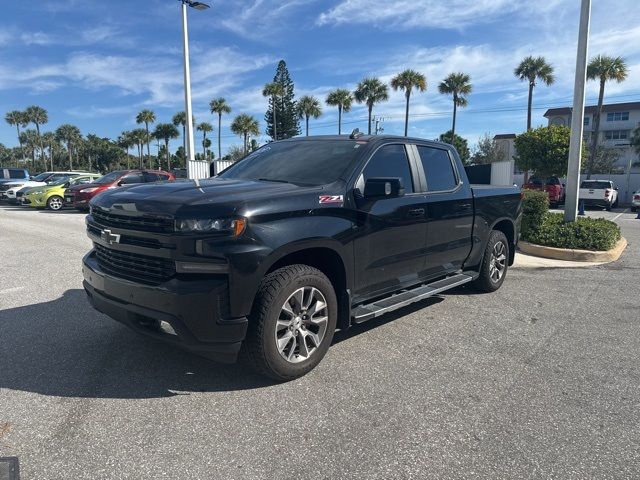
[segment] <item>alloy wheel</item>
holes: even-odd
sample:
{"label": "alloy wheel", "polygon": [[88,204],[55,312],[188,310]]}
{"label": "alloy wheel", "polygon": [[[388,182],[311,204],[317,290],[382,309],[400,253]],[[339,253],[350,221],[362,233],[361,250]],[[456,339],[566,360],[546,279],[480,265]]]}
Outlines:
{"label": "alloy wheel", "polygon": [[326,299],[320,290],[314,287],[301,287],[291,294],[282,307],[276,324],[275,339],[278,351],[285,360],[291,363],[299,363],[306,360],[317,351],[325,336],[328,323],[328,312]]}
{"label": "alloy wheel", "polygon": [[499,282],[502,278],[505,272],[507,263],[506,254],[506,247],[503,242],[499,241],[494,245],[490,260],[490,274],[491,280],[495,283]]}
{"label": "alloy wheel", "polygon": [[55,210],[59,210],[63,207],[63,202],[61,198],[57,197],[51,197],[49,201],[49,205],[50,209]]}

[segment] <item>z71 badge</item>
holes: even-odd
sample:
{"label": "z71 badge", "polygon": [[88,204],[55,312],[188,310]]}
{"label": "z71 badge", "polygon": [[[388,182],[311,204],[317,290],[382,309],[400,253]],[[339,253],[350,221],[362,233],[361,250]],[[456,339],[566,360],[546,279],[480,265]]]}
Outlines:
{"label": "z71 badge", "polygon": [[322,195],[320,196],[319,197],[319,204],[343,204],[343,195]]}

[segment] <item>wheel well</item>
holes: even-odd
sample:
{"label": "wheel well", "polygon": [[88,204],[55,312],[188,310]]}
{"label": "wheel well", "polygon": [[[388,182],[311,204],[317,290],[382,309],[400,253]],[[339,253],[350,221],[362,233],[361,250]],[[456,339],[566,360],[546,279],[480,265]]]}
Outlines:
{"label": "wheel well", "polygon": [[510,246],[509,251],[510,252],[509,265],[513,264],[515,257],[515,233],[514,226],[512,222],[508,220],[502,220],[496,224],[493,228],[493,230],[501,231],[506,236]]}
{"label": "wheel well", "polygon": [[307,265],[316,268],[325,274],[329,279],[334,287],[338,301],[338,309],[339,313],[338,324],[338,328],[345,329],[349,326],[350,318],[350,303],[347,291],[346,271],[345,266],[339,254],[332,249],[319,247],[320,248],[311,248],[291,253],[276,261],[269,269],[266,274],[288,265],[299,264]]}

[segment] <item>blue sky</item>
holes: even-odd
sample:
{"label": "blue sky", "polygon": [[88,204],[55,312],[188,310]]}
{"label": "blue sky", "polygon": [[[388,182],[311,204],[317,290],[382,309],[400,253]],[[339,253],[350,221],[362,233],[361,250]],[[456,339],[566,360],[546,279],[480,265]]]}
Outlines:
{"label": "blue sky", "polygon": [[[579,0],[411,0],[239,0],[215,3],[213,9],[205,12],[190,11],[190,23],[194,108],[197,121],[216,122],[207,109],[209,99],[224,95],[234,110],[222,127],[223,149],[242,142],[227,129],[234,114],[253,113],[263,126],[267,101],[261,96],[262,85],[272,79],[278,59],[286,59],[298,94],[312,94],[324,99],[333,87],[353,88],[363,76],[376,75],[387,81],[402,69],[413,68],[427,75],[428,91],[412,96],[410,135],[433,138],[451,127],[451,99],[436,92],[438,83],[451,72],[463,71],[471,75],[474,88],[467,108],[459,111],[457,131],[473,144],[485,133],[518,133],[526,127],[526,85],[513,77],[513,69],[525,55],[543,55],[555,66],[557,81],[552,87],[537,86],[534,98],[534,125],[544,124],[544,108],[569,105],[572,96]],[[78,125],[84,134],[91,133],[115,138],[121,131],[134,128],[136,112],[150,107],[164,123],[183,108],[180,9],[178,0],[41,0],[26,2],[5,2],[0,23],[0,113],[38,103],[49,111],[50,122],[45,131],[66,122]],[[640,101],[640,11],[635,0],[594,0],[589,56],[601,53],[625,56],[631,71],[626,83],[606,87],[609,102]],[[385,133],[402,134],[405,97],[399,92],[392,92],[390,101],[375,107],[374,113],[384,117]],[[311,134],[337,133],[337,111],[325,105],[323,117],[311,123]],[[346,131],[356,127],[366,131],[366,110],[358,105],[344,117]],[[0,123],[0,142],[10,147],[16,144],[14,127]],[[589,82],[588,101],[595,99],[596,84]]]}

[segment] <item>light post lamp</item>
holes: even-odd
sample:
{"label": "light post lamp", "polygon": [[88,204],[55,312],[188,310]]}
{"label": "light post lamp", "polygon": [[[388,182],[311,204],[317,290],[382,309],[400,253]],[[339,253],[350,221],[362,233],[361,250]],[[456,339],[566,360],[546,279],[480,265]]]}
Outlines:
{"label": "light post lamp", "polygon": [[182,5],[183,41],[184,65],[185,112],[186,116],[185,122],[186,126],[186,134],[187,138],[186,145],[187,149],[185,153],[186,155],[188,179],[196,179],[208,177],[208,167],[206,172],[199,170],[202,170],[195,161],[194,153],[195,151],[193,125],[193,115],[191,89],[189,52],[189,39],[188,34],[187,11],[188,7],[201,11],[210,8],[208,4],[197,1],[189,0],[180,0]]}

